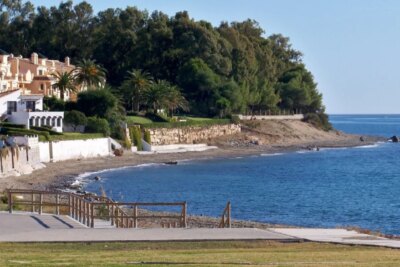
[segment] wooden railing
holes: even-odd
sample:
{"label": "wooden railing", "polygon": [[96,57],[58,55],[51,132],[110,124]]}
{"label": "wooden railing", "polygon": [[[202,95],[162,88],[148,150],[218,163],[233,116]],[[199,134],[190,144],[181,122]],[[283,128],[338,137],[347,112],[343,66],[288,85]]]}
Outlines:
{"label": "wooden railing", "polygon": [[228,201],[226,206],[223,212],[221,220],[219,227],[220,228],[231,228],[231,205],[230,201]]}
{"label": "wooden railing", "polygon": [[[179,227],[187,228],[187,202],[181,202],[166,203],[160,202],[153,203],[131,202],[126,203],[116,202],[108,198],[91,195],[79,195],[74,193],[62,192],[55,192],[35,190],[21,190],[7,189],[8,199],[8,211],[12,214],[14,206],[26,206],[30,207],[27,211],[42,213],[44,207],[53,207],[53,210],[47,211],[58,215],[63,214],[68,215],[81,223],[90,227],[94,228],[96,219],[110,221],[111,226],[119,228],[138,228],[138,220],[143,219],[175,219],[179,221]],[[139,207],[163,207],[167,207],[175,206],[181,209],[180,214],[176,215],[169,213],[164,215],[156,213],[149,215],[143,215],[139,214]],[[132,210],[132,215],[127,211]],[[20,199],[17,197],[24,196]]]}

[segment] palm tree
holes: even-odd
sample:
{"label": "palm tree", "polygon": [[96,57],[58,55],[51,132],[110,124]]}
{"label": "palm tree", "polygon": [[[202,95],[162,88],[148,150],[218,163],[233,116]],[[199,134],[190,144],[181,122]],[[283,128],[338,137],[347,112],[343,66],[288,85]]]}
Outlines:
{"label": "palm tree", "polygon": [[135,69],[130,71],[122,86],[122,90],[124,91],[126,96],[131,100],[131,104],[132,112],[136,107],[136,111],[140,111],[140,106],[142,101],[143,93],[152,85],[153,81],[151,75],[147,72],[140,69]]}
{"label": "palm tree", "polygon": [[154,110],[152,111],[156,114],[158,110],[159,109],[164,107],[166,103],[166,100],[167,94],[170,89],[170,85],[167,81],[163,80],[159,80],[154,83],[143,92],[143,97],[146,104]]}
{"label": "palm tree", "polygon": [[181,93],[178,87],[174,86],[171,86],[166,94],[165,98],[165,103],[167,107],[170,112],[171,118],[173,115],[174,111],[178,109],[182,109],[184,111],[189,111],[189,103]]}
{"label": "palm tree", "polygon": [[64,100],[64,96],[66,92],[76,92],[76,87],[74,82],[74,78],[73,71],[67,72],[60,72],[58,71],[52,74],[52,75],[56,80],[57,81],[53,84],[53,88],[59,89],[60,93],[60,97],[63,101]]}
{"label": "palm tree", "polygon": [[74,77],[77,84],[81,85],[81,91],[85,88],[94,88],[101,87],[105,85],[106,77],[106,70],[95,62],[95,60],[88,60],[84,59],[78,63],[74,71],[75,73]]}

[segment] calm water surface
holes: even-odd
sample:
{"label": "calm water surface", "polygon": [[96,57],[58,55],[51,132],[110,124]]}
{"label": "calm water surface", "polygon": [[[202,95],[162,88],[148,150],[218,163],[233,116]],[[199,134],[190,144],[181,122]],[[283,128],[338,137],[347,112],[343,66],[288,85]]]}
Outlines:
{"label": "calm water surface", "polygon": [[[267,155],[243,158],[183,162],[175,166],[152,165],[101,172],[102,181],[88,183],[85,190],[98,191],[101,185],[106,189],[107,193],[117,200],[134,201],[188,201],[189,213],[213,216],[219,216],[228,200],[232,201],[232,216],[237,219],[242,219],[302,226],[326,227],[345,226],[357,226],[400,235],[400,144],[382,143],[377,145],[354,148],[336,149],[323,149],[318,152],[299,151],[294,153]],[[360,116],[337,115],[329,117],[336,128],[351,133],[389,136],[400,133],[400,115],[366,115]],[[95,173],[86,177],[91,181]]]}

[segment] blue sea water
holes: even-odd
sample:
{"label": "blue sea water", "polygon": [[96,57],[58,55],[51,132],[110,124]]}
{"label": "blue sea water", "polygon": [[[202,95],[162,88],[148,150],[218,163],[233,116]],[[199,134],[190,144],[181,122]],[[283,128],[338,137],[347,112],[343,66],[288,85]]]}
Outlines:
{"label": "blue sea water", "polygon": [[[192,161],[184,161],[175,166],[161,165],[150,165],[105,171],[100,174],[103,179],[98,182],[91,182],[86,185],[86,190],[98,191],[101,184],[114,199],[128,201],[188,201],[188,213],[219,217],[228,199],[232,202],[232,218],[291,225],[320,227],[355,226],[384,232],[390,234],[400,234],[400,144],[388,143],[374,145],[352,148],[323,149],[318,152],[301,151],[289,153],[227,159]],[[346,132],[364,135],[378,135],[387,137],[400,133],[400,115],[333,115],[329,118],[335,128]]]}

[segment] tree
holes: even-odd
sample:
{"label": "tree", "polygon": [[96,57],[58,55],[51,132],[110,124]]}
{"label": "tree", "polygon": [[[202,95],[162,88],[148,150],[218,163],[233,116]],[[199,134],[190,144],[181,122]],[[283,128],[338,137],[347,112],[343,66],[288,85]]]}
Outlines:
{"label": "tree", "polygon": [[142,100],[143,92],[149,88],[153,82],[153,79],[148,72],[139,69],[135,69],[128,72],[128,75],[121,87],[122,92],[127,100],[128,98],[131,103],[131,108],[133,112],[136,108],[136,111],[140,111],[140,107]]}
{"label": "tree", "polygon": [[78,63],[75,69],[75,75],[74,73],[75,82],[81,86],[81,91],[85,88],[96,88],[101,87],[105,85],[106,77],[106,70],[95,62],[95,60],[88,60],[84,59]]}
{"label": "tree", "polygon": [[87,119],[84,113],[81,112],[76,110],[73,110],[65,113],[64,121],[74,127],[74,132],[76,132],[78,126],[86,126],[87,122]]}
{"label": "tree", "polygon": [[60,96],[61,100],[64,100],[65,93],[70,92],[68,93],[75,92],[76,92],[76,86],[74,82],[73,72],[72,71],[68,72],[61,72],[57,71],[57,72],[52,74],[56,81],[53,85],[54,88],[59,90],[60,92]]}
{"label": "tree", "polygon": [[108,122],[106,119],[95,117],[89,117],[87,121],[87,124],[85,128],[85,132],[90,133],[101,133],[105,136],[109,136],[110,134],[110,127]]}
{"label": "tree", "polygon": [[174,86],[170,86],[169,90],[166,92],[165,99],[165,105],[169,111],[170,113],[171,118],[177,109],[181,109],[186,112],[190,110],[188,101],[185,98],[181,93],[178,87]]}
{"label": "tree", "polygon": [[157,114],[159,109],[165,107],[165,102],[167,94],[167,93],[170,89],[170,85],[167,81],[163,80],[159,80],[154,83],[143,92],[143,97],[146,104],[151,108],[152,108],[154,113]]}
{"label": "tree", "polygon": [[[94,15],[91,5],[84,1],[74,5],[72,1],[64,1],[56,6],[35,8],[29,1],[15,0],[0,0],[0,48],[7,52],[26,57],[34,51],[46,54],[49,58],[61,60],[68,56],[75,62],[87,58],[94,59],[80,62],[77,71],[77,80],[82,86],[97,88],[107,69],[107,82],[118,89],[118,94],[127,109],[138,111],[145,106],[144,92],[150,93],[151,80],[163,80],[182,89],[181,94],[188,102],[192,113],[200,115],[212,116],[234,112],[242,112],[249,109],[300,109],[304,112],[323,114],[322,96],[319,92],[311,74],[302,63],[302,53],[293,48],[289,38],[280,34],[267,35],[256,21],[249,19],[243,21],[223,22],[217,27],[206,21],[193,19],[186,11],[170,16],[157,10],[150,14],[135,7],[119,8],[109,8]],[[168,109],[172,113],[176,111],[172,102],[158,100],[150,105],[152,109],[154,104]]]}
{"label": "tree", "polygon": [[91,90],[85,91],[78,94],[77,103],[77,109],[82,112],[89,117],[93,116],[97,116],[100,118],[106,118],[114,111],[118,108],[118,101],[116,97],[111,93],[109,89],[105,88],[106,89]]}

